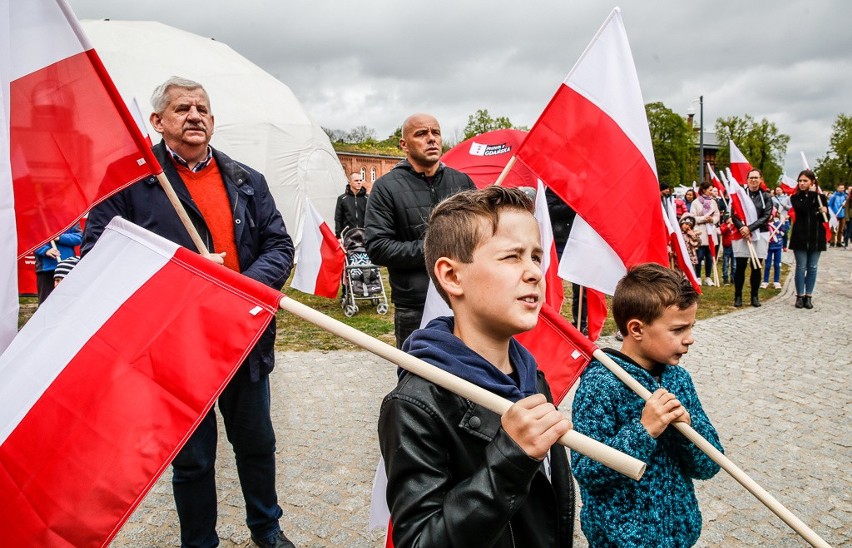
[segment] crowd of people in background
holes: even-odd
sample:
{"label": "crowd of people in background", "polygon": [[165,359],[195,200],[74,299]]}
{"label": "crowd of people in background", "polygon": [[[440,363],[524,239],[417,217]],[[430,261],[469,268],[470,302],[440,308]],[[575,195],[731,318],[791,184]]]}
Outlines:
{"label": "crowd of people in background", "polygon": [[719,281],[717,269],[721,264],[721,285],[734,284],[734,307],[742,306],[746,271],[750,270],[750,305],[760,307],[759,290],[768,288],[781,289],[781,263],[783,252],[793,250],[795,265],[796,308],[813,308],[813,293],[816,282],[819,257],[829,247],[846,249],[852,234],[852,223],[845,222],[852,213],[852,198],[844,185],[839,185],[830,195],[821,191],[814,172],[806,168],[798,175],[796,192],[788,196],[780,185],[771,191],[767,190],[760,170],[754,169],[748,175],[746,194],[754,207],[756,218],[752,223],[747,223],[731,210],[729,203],[711,183],[704,183],[697,189],[687,189],[682,196],[673,196],[669,185],[661,184],[662,200],[672,199],[698,285],[715,286]]}

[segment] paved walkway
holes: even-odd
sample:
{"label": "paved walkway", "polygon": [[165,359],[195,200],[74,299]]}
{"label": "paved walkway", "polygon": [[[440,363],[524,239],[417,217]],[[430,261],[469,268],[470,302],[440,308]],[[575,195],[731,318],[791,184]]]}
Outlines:
{"label": "paved walkway", "polygon": [[[822,256],[813,310],[795,310],[792,280],[788,280],[782,294],[758,309],[747,307],[732,314],[703,321],[696,327],[696,344],[682,362],[694,377],[705,408],[719,431],[728,457],[833,546],[852,546],[852,344],[847,333],[852,311],[852,251],[832,250]],[[277,370],[273,375],[273,410],[279,442],[278,482],[285,532],[299,547],[381,547],[383,534],[366,530],[371,482],[378,456],[376,421],[381,397],[395,385],[395,367],[364,352],[279,353]],[[723,471],[697,488],[705,525],[698,546],[805,546],[804,541]],[[114,546],[178,546],[179,541],[168,473],[157,484],[114,542]],[[221,435],[218,474],[220,497],[219,531],[223,546],[251,546],[243,521],[242,501],[230,449]],[[586,541],[578,534],[575,545],[584,546]],[[615,345],[613,340],[602,340],[601,346]],[[570,412],[570,399],[562,407]]]}

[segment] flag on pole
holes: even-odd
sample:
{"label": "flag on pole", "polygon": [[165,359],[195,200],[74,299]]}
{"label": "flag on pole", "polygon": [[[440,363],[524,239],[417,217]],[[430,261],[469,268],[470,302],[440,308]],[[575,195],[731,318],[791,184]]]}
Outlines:
{"label": "flag on pole", "polygon": [[664,218],[669,236],[669,243],[676,262],[679,268],[689,280],[694,289],[699,293],[702,292],[697,276],[687,250],[685,240],[673,204],[669,201],[661,203]]}
{"label": "flag on pole", "polygon": [[[736,217],[747,226],[753,224],[757,219],[757,212],[753,202],[731,171],[732,170],[728,169],[727,178],[729,183],[728,190],[731,200],[731,206],[732,216]],[[756,241],[760,234],[760,230],[756,230],[751,233],[751,240]],[[742,239],[739,231],[735,231],[732,236],[732,240]]]}
{"label": "flag on pole", "polygon": [[542,269],[544,273],[546,285],[545,303],[557,311],[561,310],[564,299],[564,291],[562,280],[559,276],[557,270],[558,260],[550,217],[546,199],[545,188],[542,182],[538,179],[536,188],[535,205],[535,217],[540,231],[542,248],[545,252],[542,261]]}
{"label": "flag on pole", "polygon": [[[0,62],[0,94],[5,108],[0,141],[0,225],[5,240],[0,259],[4,292],[0,306],[3,322],[0,326],[0,351],[9,340],[10,318],[17,321],[17,295],[11,303],[11,288],[16,287],[15,260],[75,224],[89,207],[127,185],[161,170],[118,92],[65,0],[0,0],[0,48],[7,61]],[[10,256],[8,240],[14,245]]]}
{"label": "flag on pole", "polygon": [[559,275],[578,284],[612,294],[616,284],[630,266],[648,261],[667,265],[666,241],[667,234],[659,203],[659,189],[649,129],[638,79],[620,11],[617,7],[611,13],[561,85],[516,153],[517,158],[533,171],[577,213],[570,237],[563,252]]}
{"label": "flag on pole", "polygon": [[733,175],[733,178],[741,184],[745,184],[748,174],[753,168],[749,162],[733,141],[729,139],[730,155],[730,170]]}
{"label": "flag on pole", "polygon": [[807,170],[811,169],[808,162],[804,152],[800,150],[800,154],[802,162],[803,170]]}
{"label": "flag on pole", "polygon": [[780,180],[780,185],[784,193],[788,196],[794,194],[797,190],[797,181],[792,178],[783,173]]}
{"label": "flag on pole", "polygon": [[0,358],[0,512],[5,544],[12,546],[106,546],[201,421],[275,315],[281,293],[220,266],[120,218],[114,218],[90,253],[77,265],[39,309]]}
{"label": "flag on pole", "polygon": [[723,198],[727,196],[727,192],[724,186],[710,164],[708,162],[707,165],[708,173],[710,174],[711,182],[716,189],[718,190],[719,196]]}
{"label": "flag on pole", "polygon": [[296,267],[291,287],[305,293],[331,298],[337,297],[345,264],[345,253],[339,241],[310,200],[306,199],[305,204],[302,231],[302,237],[296,263]]}

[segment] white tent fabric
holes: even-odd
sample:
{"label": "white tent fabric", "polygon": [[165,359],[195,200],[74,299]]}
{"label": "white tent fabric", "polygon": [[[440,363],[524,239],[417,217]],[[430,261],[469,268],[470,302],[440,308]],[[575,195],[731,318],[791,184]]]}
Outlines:
{"label": "white tent fabric", "polygon": [[332,224],[336,198],[346,187],[346,177],[328,138],[321,128],[306,112],[288,87],[223,43],[156,22],[136,21],[87,21],[82,25],[120,92],[128,103],[134,98],[138,101],[153,141],[160,141],[146,119],[151,111],[149,99],[155,87],[170,77],[177,75],[200,82],[209,94],[216,123],[211,145],[264,174],[286,223],[288,231],[296,242],[300,241],[305,198],[309,198],[326,221]]}

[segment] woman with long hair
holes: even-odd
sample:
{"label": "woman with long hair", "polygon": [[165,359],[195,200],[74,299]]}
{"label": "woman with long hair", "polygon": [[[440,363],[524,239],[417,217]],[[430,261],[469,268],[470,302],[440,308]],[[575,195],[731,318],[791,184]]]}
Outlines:
{"label": "woman with long hair", "polygon": [[807,169],[800,172],[797,178],[798,187],[796,192],[791,198],[792,209],[794,213],[794,220],[789,239],[789,249],[793,250],[795,259],[796,308],[813,308],[812,295],[816,282],[818,263],[821,252],[826,251],[826,235],[824,221],[827,208],[827,199],[817,192],[817,181],[813,170]]}
{"label": "woman with long hair", "polygon": [[713,286],[713,272],[714,258],[710,251],[711,243],[714,249],[718,243],[716,236],[716,227],[720,219],[720,212],[711,191],[712,185],[708,182],[703,182],[699,189],[698,198],[692,202],[690,214],[695,218],[695,227],[700,239],[697,255],[696,275],[699,285],[701,284],[701,268],[703,262],[705,273],[705,283],[709,286]]}

